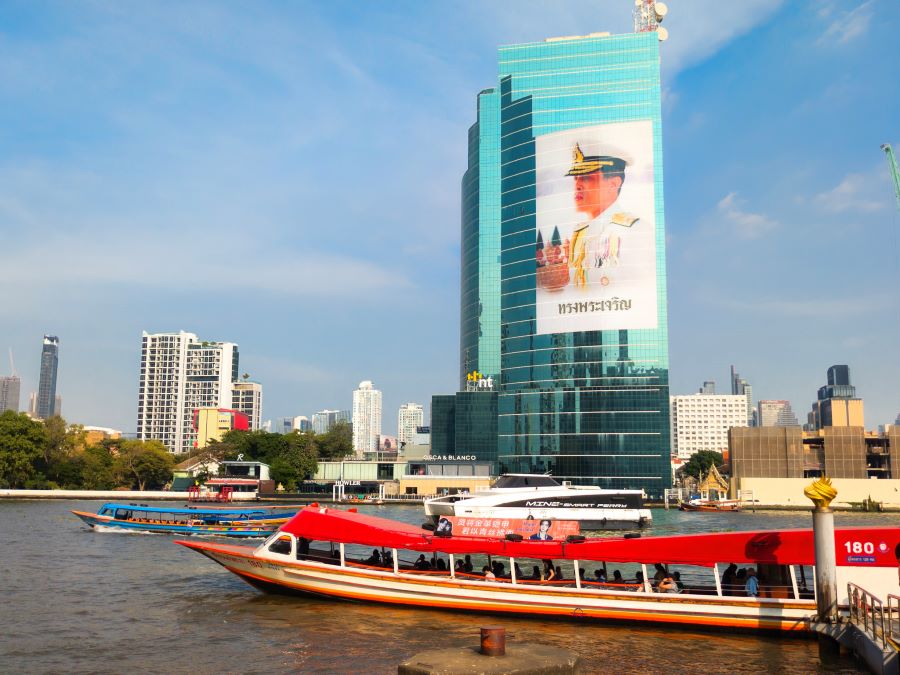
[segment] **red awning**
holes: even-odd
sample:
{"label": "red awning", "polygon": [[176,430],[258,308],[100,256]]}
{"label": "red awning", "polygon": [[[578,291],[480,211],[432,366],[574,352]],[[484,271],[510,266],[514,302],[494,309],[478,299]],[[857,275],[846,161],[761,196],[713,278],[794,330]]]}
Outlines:
{"label": "red awning", "polygon": [[[368,515],[325,507],[306,507],[282,528],[286,532],[311,540],[420,551],[460,554],[486,554],[519,558],[588,560],[622,563],[657,563],[710,566],[716,563],[814,565],[812,530],[757,531],[633,538],[590,538],[580,543],[560,541],[514,541],[459,536],[441,537],[412,525]],[[854,528],[838,530],[836,534],[837,565],[864,563],[868,566],[897,567],[895,552],[900,544],[900,527],[888,528]],[[861,555],[869,559],[858,560]]]}

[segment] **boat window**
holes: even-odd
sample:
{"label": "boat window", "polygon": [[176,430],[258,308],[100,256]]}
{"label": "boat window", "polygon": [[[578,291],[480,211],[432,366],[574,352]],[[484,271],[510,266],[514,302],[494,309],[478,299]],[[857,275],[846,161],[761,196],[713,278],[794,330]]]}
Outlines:
{"label": "boat window", "polygon": [[285,555],[290,555],[292,552],[292,543],[290,535],[281,535],[267,547],[270,552]]}
{"label": "boat window", "polygon": [[98,515],[112,515],[113,510],[111,508],[107,507],[103,507],[100,511]]}
{"label": "boat window", "polygon": [[132,517],[132,513],[130,510],[124,509],[117,509],[115,514],[115,518],[121,520],[126,520]]}

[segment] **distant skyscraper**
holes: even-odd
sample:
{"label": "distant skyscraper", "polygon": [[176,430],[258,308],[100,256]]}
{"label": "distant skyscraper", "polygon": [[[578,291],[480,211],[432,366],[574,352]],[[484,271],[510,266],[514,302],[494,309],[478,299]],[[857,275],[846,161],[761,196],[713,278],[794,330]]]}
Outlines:
{"label": "distant skyscraper", "polygon": [[37,392],[30,392],[29,397],[28,409],[27,411],[29,415],[33,418],[37,418]]}
{"label": "distant skyscraper", "polygon": [[747,421],[747,426],[754,426],[756,414],[755,407],[753,403],[752,386],[736,372],[733,364],[731,367],[731,390],[732,395],[743,395],[746,399]]}
{"label": "distant skyscraper", "polygon": [[728,428],[748,426],[744,395],[715,395],[694,394],[671,396],[671,409],[673,453],[683,459],[688,459],[693,454],[702,450],[725,452],[728,448]]}
{"label": "distant skyscraper", "polygon": [[337,422],[346,422],[350,423],[352,420],[352,412],[348,410],[329,410],[327,409],[313,414],[311,420],[311,428],[314,433],[319,434],[327,433]]}
{"label": "distant skyscraper", "polygon": [[137,428],[137,438],[143,440],[157,439],[163,442],[170,451],[176,453],[188,452],[195,447],[196,433],[193,422],[194,412],[200,408],[216,408],[233,407],[233,391],[238,372],[239,353],[237,344],[202,341],[194,334],[182,331],[178,333],[149,334],[143,331],[142,341]]}
{"label": "distant skyscraper", "polygon": [[758,426],[763,427],[776,427],[799,426],[798,420],[791,409],[790,402],[786,400],[760,400],[758,403]]}
{"label": "distant skyscraper", "polygon": [[62,414],[62,396],[58,394],[55,396],[54,409],[54,415],[61,416]]}
{"label": "distant skyscraper", "polygon": [[0,413],[9,410],[15,412],[19,412],[20,390],[20,378],[15,375],[0,377]]}
{"label": "distant skyscraper", "polygon": [[59,338],[55,336],[44,335],[41,358],[40,374],[37,401],[36,416],[41,419],[47,419],[55,414],[58,359]]}
{"label": "distant skyscraper", "polygon": [[808,417],[807,429],[813,430],[829,427],[864,426],[864,409],[863,400],[857,397],[855,386],[851,385],[849,366],[845,365],[835,365],[828,368],[826,376],[827,384],[819,388],[817,394],[817,399],[812,405],[812,409]]}
{"label": "distant skyscraper", "polygon": [[353,427],[353,448],[356,454],[361,457],[365,452],[376,452],[378,448],[378,441],[381,434],[382,412],[382,392],[375,389],[371,381],[362,381],[357,389],[353,393],[352,421]]}
{"label": "distant skyscraper", "polygon": [[261,419],[263,395],[263,389],[261,383],[246,381],[234,382],[232,393],[232,408],[245,414],[249,420],[250,430],[259,430],[261,427]]}
{"label": "distant skyscraper", "polygon": [[716,385],[714,381],[705,381],[699,391],[699,393],[709,395],[715,394]]}
{"label": "distant skyscraper", "polygon": [[302,432],[311,430],[311,425],[309,419],[304,416],[296,416],[292,417],[282,417],[277,419],[275,423],[275,433],[288,434],[294,431],[298,431]]}
{"label": "distant skyscraper", "polygon": [[412,443],[417,427],[424,425],[424,409],[423,405],[415,403],[402,404],[399,410],[398,419],[398,433],[397,440],[401,447],[406,443]]}

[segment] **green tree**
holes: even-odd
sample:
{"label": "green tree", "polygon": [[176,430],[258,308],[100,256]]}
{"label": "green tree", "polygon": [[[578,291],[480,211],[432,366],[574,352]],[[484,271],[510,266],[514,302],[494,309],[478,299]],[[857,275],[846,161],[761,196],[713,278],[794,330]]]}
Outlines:
{"label": "green tree", "polygon": [[82,486],[86,489],[105,490],[113,489],[116,485],[116,481],[114,469],[115,459],[109,448],[102,445],[87,447],[80,457]]}
{"label": "green tree", "polygon": [[84,447],[84,428],[80,425],[67,425],[66,421],[60,416],[53,416],[43,421],[47,434],[47,440],[42,459],[37,468],[43,472],[48,480],[61,487],[79,487],[81,482],[81,469],[79,457]]}
{"label": "green tree", "polygon": [[123,440],[118,442],[117,453],[114,465],[115,473],[126,483],[142,491],[146,489],[158,489],[171,480],[174,466],[174,458],[160,441]]}
{"label": "green tree", "polygon": [[718,468],[725,462],[722,453],[714,451],[704,450],[693,454],[683,468],[684,473],[698,479],[709,471],[710,467],[714,465]]}
{"label": "green tree", "polygon": [[316,436],[316,444],[319,458],[325,460],[339,460],[349,455],[353,454],[352,437],[352,425],[345,421],[337,421],[328,432]]}
{"label": "green tree", "polygon": [[31,479],[40,476],[35,465],[42,459],[47,442],[47,433],[43,424],[30,419],[27,415],[7,410],[0,415],[0,485],[12,488],[22,487]]}

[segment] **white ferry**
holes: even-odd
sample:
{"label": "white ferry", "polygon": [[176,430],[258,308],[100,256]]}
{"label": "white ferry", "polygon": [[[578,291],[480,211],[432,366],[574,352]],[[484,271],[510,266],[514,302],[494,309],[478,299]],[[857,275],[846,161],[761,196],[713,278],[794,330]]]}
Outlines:
{"label": "white ferry", "polygon": [[652,513],[643,504],[644,493],[640,490],[616,490],[587,486],[576,486],[566,482],[561,484],[551,476],[540,474],[504,474],[489,488],[475,492],[437,497],[425,501],[425,513],[435,519],[443,516],[578,521],[583,529],[630,529],[643,527],[652,523]]}

